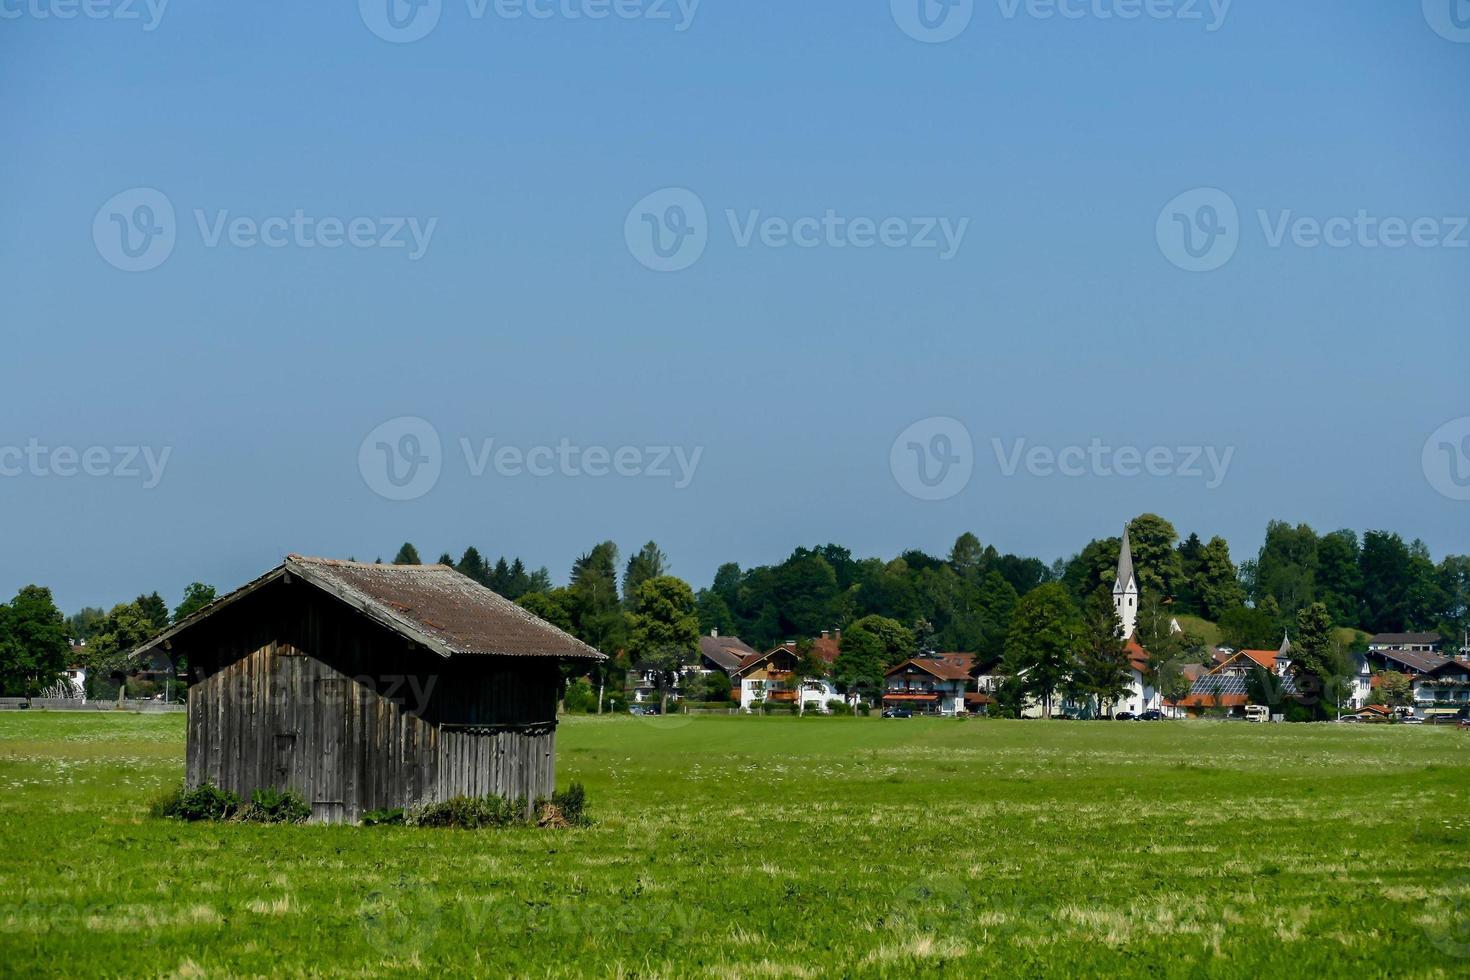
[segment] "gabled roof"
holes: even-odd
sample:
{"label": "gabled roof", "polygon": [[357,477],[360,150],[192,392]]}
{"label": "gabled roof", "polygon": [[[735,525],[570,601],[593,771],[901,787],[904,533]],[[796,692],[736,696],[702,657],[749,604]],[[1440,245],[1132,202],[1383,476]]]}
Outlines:
{"label": "gabled roof", "polygon": [[1450,659],[1434,653],[1402,650],[1375,650],[1369,652],[1369,656],[1391,661],[1408,668],[1412,674],[1430,673],[1444,666]]}
{"label": "gabled roof", "polygon": [[[1247,658],[1255,664],[1269,671],[1275,671],[1278,651],[1243,649],[1236,653],[1230,660],[1237,660],[1241,658]],[[1221,667],[1227,666],[1231,662],[1227,660]]]}
{"label": "gabled roof", "polygon": [[479,655],[601,660],[606,657],[591,647],[446,565],[381,565],[292,555],[276,568],[218,600],[129,653],[130,659],[160,647],[226,608],[271,584],[300,582],[319,589],[385,627],[445,657]]}
{"label": "gabled roof", "polygon": [[700,654],[727,672],[737,670],[744,659],[757,652],[737,637],[729,636],[700,636]]}
{"label": "gabled roof", "polygon": [[932,657],[916,657],[910,658],[896,665],[885,672],[885,677],[906,671],[912,667],[925,671],[938,679],[947,680],[968,680],[974,665],[974,654],[948,653]]}
{"label": "gabled roof", "polygon": [[1372,636],[1368,641],[1370,645],[1382,645],[1391,647],[1400,646],[1411,646],[1436,645],[1443,642],[1443,636],[1437,632],[1413,632],[1411,633],[1382,633]]}
{"label": "gabled roof", "polygon": [[1136,578],[1132,558],[1129,531],[1126,524],[1121,543],[1119,559],[1113,590],[1114,593],[1122,593],[1128,590],[1130,584],[1136,589]]}
{"label": "gabled roof", "polygon": [[[835,662],[840,652],[840,642],[829,635],[813,638],[811,642],[813,655],[827,663],[831,664]],[[773,649],[771,653],[783,649],[793,654],[797,654],[797,644],[791,640]]]}
{"label": "gabled roof", "polygon": [[[775,647],[764,653],[751,652],[741,661],[734,672],[738,674],[743,674],[756,665],[767,660],[776,654],[783,652],[793,657],[798,657],[796,641],[789,641]],[[813,656],[830,665],[835,662],[840,652],[840,641],[830,636],[822,636],[811,640]]]}

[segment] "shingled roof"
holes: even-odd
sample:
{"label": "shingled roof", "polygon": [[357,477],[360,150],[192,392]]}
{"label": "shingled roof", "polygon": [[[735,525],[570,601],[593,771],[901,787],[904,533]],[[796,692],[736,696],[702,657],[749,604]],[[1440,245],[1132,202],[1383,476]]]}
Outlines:
{"label": "shingled roof", "polygon": [[746,658],[755,654],[755,650],[737,637],[729,636],[707,636],[700,636],[700,650],[702,655],[728,673],[738,669]]}
{"label": "shingled roof", "polygon": [[504,656],[602,660],[605,656],[586,644],[446,565],[384,565],[290,555],[277,567],[192,615],[128,654],[134,658],[162,645],[224,608],[274,582],[299,580],[322,590],[384,626],[444,656]]}

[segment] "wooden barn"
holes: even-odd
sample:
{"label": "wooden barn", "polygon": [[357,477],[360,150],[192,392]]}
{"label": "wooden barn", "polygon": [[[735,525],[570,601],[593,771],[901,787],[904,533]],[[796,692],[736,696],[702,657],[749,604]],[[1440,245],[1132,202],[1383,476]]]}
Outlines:
{"label": "wooden barn", "polygon": [[601,661],[602,654],[445,565],[407,567],[291,556],[276,568],[171,628],[133,653],[134,658],[159,649],[188,662],[187,784],[191,789],[207,781],[247,799],[257,788],[293,789],[311,804],[314,822],[357,822],[366,811],[489,794],[530,801],[553,793],[560,660]]}

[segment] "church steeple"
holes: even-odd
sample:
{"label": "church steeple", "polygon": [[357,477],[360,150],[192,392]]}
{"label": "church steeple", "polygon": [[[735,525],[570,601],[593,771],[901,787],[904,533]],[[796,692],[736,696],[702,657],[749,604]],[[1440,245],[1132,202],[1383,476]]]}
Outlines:
{"label": "church steeple", "polygon": [[1125,639],[1131,637],[1135,631],[1138,609],[1139,589],[1133,565],[1128,527],[1125,525],[1121,543],[1118,567],[1112,592],[1115,609],[1122,624]]}

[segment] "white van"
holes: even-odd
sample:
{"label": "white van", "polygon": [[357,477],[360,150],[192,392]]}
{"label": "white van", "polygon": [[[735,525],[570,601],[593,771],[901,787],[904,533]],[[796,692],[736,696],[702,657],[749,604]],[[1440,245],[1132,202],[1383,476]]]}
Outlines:
{"label": "white van", "polygon": [[1245,706],[1245,721],[1252,722],[1265,723],[1270,721],[1270,710],[1268,706],[1249,704]]}

